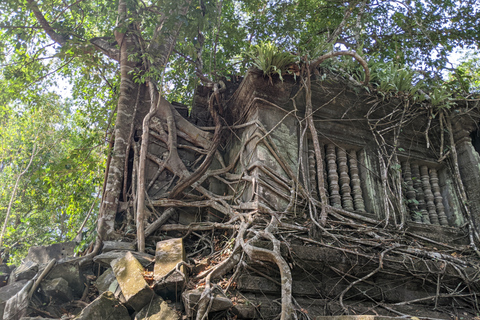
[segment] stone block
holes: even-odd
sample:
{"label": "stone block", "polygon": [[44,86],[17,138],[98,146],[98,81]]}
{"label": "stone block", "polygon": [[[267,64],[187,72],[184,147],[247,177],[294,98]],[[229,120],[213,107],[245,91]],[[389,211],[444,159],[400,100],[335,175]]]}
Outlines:
{"label": "stone block", "polygon": [[135,251],[136,249],[136,244],[132,242],[109,241],[108,241],[104,241],[103,244],[102,253],[110,252],[111,251],[118,250]]}
{"label": "stone block", "polygon": [[153,290],[148,285],[143,276],[144,271],[143,267],[130,251],[127,251],[124,257],[116,259],[111,262],[112,269],[128,305],[130,305],[134,310],[139,311],[147,304],[149,303],[154,295]]}
{"label": "stone block", "polygon": [[8,265],[4,264],[0,264],[0,287],[6,286],[8,283],[9,278],[12,270]]}
{"label": "stone block", "polygon": [[99,294],[101,294],[106,291],[109,291],[109,287],[116,279],[112,269],[108,268],[102,275],[98,277],[95,283],[97,288],[99,292]]}
{"label": "stone block", "polygon": [[52,280],[56,278],[62,278],[67,281],[68,285],[71,289],[74,297],[79,298],[82,296],[85,286],[85,277],[81,274],[78,263],[71,262],[65,261],[56,264],[45,278],[47,280]]}
{"label": "stone block", "polygon": [[15,320],[23,316],[27,316],[29,312],[29,304],[30,300],[28,297],[29,292],[32,288],[34,280],[29,280],[23,287],[20,291],[19,291],[6,302],[5,307],[3,311],[3,315],[2,319],[7,320]]}
{"label": "stone block", "polygon": [[[175,271],[165,279],[164,278],[170,271],[174,270],[178,263],[185,261],[185,252],[182,238],[176,238],[157,242],[155,259],[154,274],[154,278],[156,282],[155,290],[160,290],[164,289],[173,290],[182,288],[186,280],[180,273]],[[183,265],[179,269],[186,277],[186,271]]]}
{"label": "stone block", "polygon": [[115,298],[112,292],[107,291],[101,295],[86,307],[82,311],[78,316],[73,319],[78,320],[100,320],[98,319],[107,320],[131,320],[127,309],[117,300]]}
{"label": "stone block", "polygon": [[21,280],[19,281],[8,285],[1,288],[0,289],[0,319],[3,319],[3,317],[5,306],[7,301],[21,290],[25,285],[28,281],[26,280]]}
{"label": "stone block", "polygon": [[73,257],[76,244],[72,241],[68,242],[55,244],[48,246],[34,246],[30,248],[27,255],[25,259],[27,261],[31,261],[35,262],[39,264],[47,264],[51,259],[55,259],[58,261],[62,261],[68,257]]}
{"label": "stone block", "polygon": [[31,261],[26,260],[22,265],[21,265],[13,271],[10,279],[9,282],[10,283],[21,280],[29,280],[31,279],[37,274],[39,267],[38,263]]}
{"label": "stone block", "polygon": [[155,257],[149,254],[145,253],[133,252],[126,250],[113,250],[96,256],[93,260],[94,262],[106,267],[110,267],[112,261],[123,257],[129,252],[139,261],[142,266],[146,266],[154,262]]}
{"label": "stone block", "polygon": [[382,316],[370,315],[343,315],[341,316],[319,316],[314,319],[317,320],[389,320],[400,319],[397,317]]}
{"label": "stone block", "polygon": [[153,300],[148,304],[136,315],[134,320],[178,320],[179,318],[178,314],[159,296],[155,296]]}
{"label": "stone block", "polygon": [[254,319],[256,316],[255,306],[251,305],[237,304],[232,307],[232,313],[239,319]]}
{"label": "stone block", "polygon": [[[281,288],[279,284],[277,284],[282,280],[278,279],[278,283],[274,283],[270,280],[263,277],[259,277],[248,275],[243,275],[238,278],[237,284],[237,288],[241,291],[261,293],[270,294],[281,294]],[[299,296],[316,296],[327,293],[324,287],[324,283],[320,282],[304,281],[294,281],[292,284],[292,293]]]}
{"label": "stone block", "polygon": [[116,278],[115,279],[110,285],[106,291],[109,291],[113,293],[115,298],[121,302],[121,303],[126,304],[126,300],[124,296]]}
{"label": "stone block", "polygon": [[[200,298],[203,291],[204,290],[196,289],[194,290],[184,291],[182,294],[182,298],[187,316],[190,317],[194,314],[195,310]],[[230,309],[233,305],[232,301],[223,294],[218,292],[213,293],[214,296],[210,311],[213,312],[219,311],[226,310]]]}
{"label": "stone block", "polygon": [[71,288],[69,287],[68,283],[65,279],[61,278],[57,278],[50,280],[45,280],[41,282],[40,286],[44,294],[48,297],[50,297],[55,304],[59,304],[71,301],[74,299]]}

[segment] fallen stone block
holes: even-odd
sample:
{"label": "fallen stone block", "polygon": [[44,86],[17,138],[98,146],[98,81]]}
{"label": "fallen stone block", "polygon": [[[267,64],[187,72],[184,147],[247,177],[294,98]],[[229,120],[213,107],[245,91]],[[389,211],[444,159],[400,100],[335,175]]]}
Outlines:
{"label": "fallen stone block", "polygon": [[45,280],[41,282],[40,286],[43,292],[46,296],[51,298],[54,304],[59,304],[67,302],[74,300],[71,288],[69,287],[68,283],[65,279],[61,278],[56,278],[52,280]]}
{"label": "fallen stone block", "polygon": [[136,249],[136,244],[132,242],[109,241],[108,241],[104,241],[103,244],[102,253],[110,252],[111,251],[118,250],[135,251]]}
{"label": "fallen stone block", "polygon": [[9,283],[11,283],[22,280],[29,280],[31,279],[37,274],[39,267],[38,263],[31,261],[27,261],[21,265],[12,272],[9,281]]}
{"label": "fallen stone block", "polygon": [[148,304],[136,315],[134,320],[178,320],[179,318],[178,314],[159,296],[156,295],[150,303]]}
{"label": "fallen stone block", "polygon": [[124,257],[116,259],[111,262],[112,269],[128,305],[130,305],[133,309],[137,311],[141,310],[144,306],[150,302],[154,295],[153,290],[148,285],[143,276],[144,271],[143,267],[130,251],[127,251]]}
{"label": "fallen stone block", "polygon": [[58,278],[63,278],[68,284],[75,298],[79,298],[82,296],[85,286],[85,277],[81,273],[78,264],[73,262],[65,261],[56,264],[46,277],[45,280],[52,280]]}
{"label": "fallen stone block", "polygon": [[165,278],[166,275],[171,271],[180,263],[185,261],[185,252],[182,238],[176,238],[157,242],[156,250],[154,271],[155,289],[157,292],[165,289],[173,291],[180,290],[186,281],[186,273],[185,266],[179,266],[180,273],[175,270],[172,274]]}
{"label": "fallen stone block", "polygon": [[108,291],[110,286],[116,279],[112,269],[108,268],[102,275],[100,275],[95,282],[97,288],[99,292],[99,294],[101,294],[106,291]]}
{"label": "fallen stone block", "polygon": [[0,264],[0,287],[6,286],[8,283],[8,282],[12,268],[5,264]]}
{"label": "fallen stone block", "polygon": [[28,314],[29,301],[28,294],[31,289],[33,285],[33,280],[29,280],[16,294],[6,301],[2,319],[7,320],[16,320],[21,317]]}
{"label": "fallen stone block", "polygon": [[72,257],[74,255],[74,251],[76,244],[72,240],[71,242],[59,243],[48,246],[31,246],[25,259],[27,261],[31,261],[35,262],[39,264],[47,264],[50,260],[55,259],[58,261],[62,261],[68,257]]}
{"label": "fallen stone block", "polygon": [[86,307],[82,311],[78,316],[73,319],[77,320],[131,320],[127,309],[117,300],[115,298],[112,292],[106,291]]}
{"label": "fallen stone block", "polygon": [[155,257],[149,254],[145,253],[133,252],[125,250],[116,250],[108,252],[96,256],[93,260],[94,262],[106,267],[110,267],[111,262],[116,259],[122,258],[129,252],[139,261],[142,266],[146,266],[154,262]]}
{"label": "fallen stone block", "polygon": [[[182,293],[182,298],[187,316],[188,317],[192,317],[195,311],[203,290],[197,289],[186,291]],[[219,292],[213,291],[213,300],[210,311],[211,312],[226,310],[230,309],[233,305],[232,301],[223,294]]]}
{"label": "fallen stone block", "polygon": [[113,293],[115,298],[121,302],[121,303],[126,304],[126,300],[124,296],[116,278],[115,279],[110,285],[106,291],[109,291]]}
{"label": "fallen stone block", "polygon": [[7,301],[21,290],[25,285],[28,281],[26,280],[21,280],[19,281],[8,285],[1,288],[0,289],[0,319],[3,319],[3,317],[5,306]]}

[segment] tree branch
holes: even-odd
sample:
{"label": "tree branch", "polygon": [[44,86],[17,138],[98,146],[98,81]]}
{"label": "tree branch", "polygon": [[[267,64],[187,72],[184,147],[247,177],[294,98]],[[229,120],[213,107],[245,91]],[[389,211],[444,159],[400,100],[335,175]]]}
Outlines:
{"label": "tree branch", "polygon": [[370,70],[369,70],[367,62],[357,53],[352,51],[339,51],[333,52],[334,51],[327,53],[310,62],[310,71],[312,71],[317,68],[319,64],[320,64],[326,60],[337,56],[344,56],[344,55],[353,57],[354,58],[361,64],[364,69],[365,73],[365,79],[363,83],[364,85],[368,84],[368,83],[370,79]]}
{"label": "tree branch", "polygon": [[36,146],[37,148],[36,142],[35,142],[29,162],[24,171],[19,174],[16,180],[16,181],[8,206],[6,214],[4,223],[0,236],[0,248],[2,245],[3,239],[8,221],[10,215],[13,202],[18,186],[19,182],[21,178],[28,170],[36,154]]}
{"label": "tree branch", "polygon": [[116,61],[120,61],[120,52],[118,48],[113,45],[110,44],[107,40],[111,38],[100,37],[96,37],[89,40],[90,43],[92,44],[106,55],[112,59]]}
{"label": "tree branch", "polygon": [[62,35],[56,32],[41,12],[35,0],[27,0],[37,20],[41,26],[49,36],[51,39],[57,43],[62,46],[66,44],[66,38]]}

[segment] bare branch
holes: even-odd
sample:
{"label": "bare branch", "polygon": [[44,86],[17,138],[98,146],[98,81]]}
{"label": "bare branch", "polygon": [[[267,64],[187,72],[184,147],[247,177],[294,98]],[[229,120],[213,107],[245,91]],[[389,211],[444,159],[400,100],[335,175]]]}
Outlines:
{"label": "bare branch", "polygon": [[316,59],[310,62],[310,70],[312,71],[317,68],[319,64],[320,64],[328,59],[338,56],[350,56],[354,58],[361,64],[364,69],[365,73],[365,76],[364,85],[368,84],[368,83],[370,79],[370,70],[369,70],[367,62],[357,53],[352,51],[335,51],[337,52],[332,51],[319,57]]}

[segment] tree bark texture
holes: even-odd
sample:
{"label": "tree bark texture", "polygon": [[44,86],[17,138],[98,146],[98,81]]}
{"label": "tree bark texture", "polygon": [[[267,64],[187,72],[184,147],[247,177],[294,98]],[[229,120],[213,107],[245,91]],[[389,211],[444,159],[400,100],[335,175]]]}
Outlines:
{"label": "tree bark texture", "polygon": [[[129,143],[129,129],[133,120],[137,91],[139,87],[133,80],[134,75],[132,71],[136,68],[135,62],[129,61],[128,56],[137,50],[133,35],[127,31],[126,33],[116,32],[115,36],[120,48],[120,72],[121,76],[120,89],[120,94],[117,106],[117,117],[114,130],[115,140],[111,163],[107,177],[107,181],[99,217],[99,224],[103,230],[98,230],[100,235],[104,235],[105,239],[113,239],[114,225],[120,193],[123,185],[124,167],[127,147]],[[127,14],[126,1],[120,1],[118,9],[119,21],[124,21]]]}

